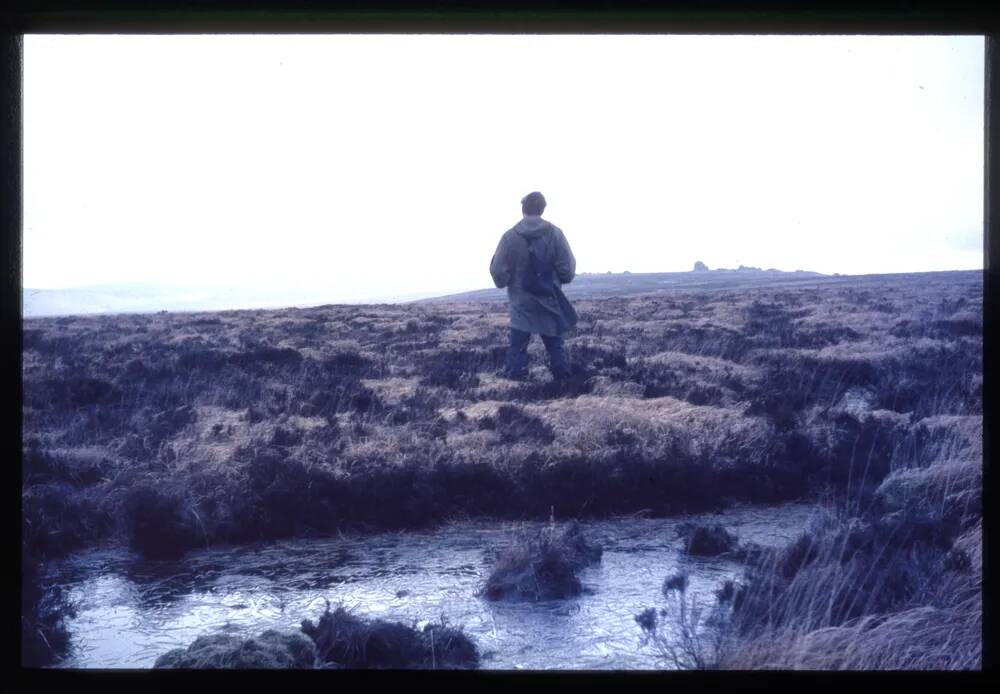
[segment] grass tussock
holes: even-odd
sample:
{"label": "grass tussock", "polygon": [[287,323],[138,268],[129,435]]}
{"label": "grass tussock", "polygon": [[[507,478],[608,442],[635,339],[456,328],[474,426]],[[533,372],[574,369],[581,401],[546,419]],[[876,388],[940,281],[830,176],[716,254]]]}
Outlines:
{"label": "grass tussock", "polygon": [[713,556],[736,552],[739,545],[737,537],[731,533],[721,524],[707,524],[684,523],[678,529],[678,534],[682,537],[684,550],[688,554],[699,556]]}
{"label": "grass tussock", "polygon": [[522,600],[533,601],[557,599],[578,595],[584,590],[576,572],[584,567],[600,561],[602,549],[592,544],[583,536],[578,524],[571,523],[560,530],[553,524],[536,531],[520,531],[500,552],[479,593],[489,600]]}

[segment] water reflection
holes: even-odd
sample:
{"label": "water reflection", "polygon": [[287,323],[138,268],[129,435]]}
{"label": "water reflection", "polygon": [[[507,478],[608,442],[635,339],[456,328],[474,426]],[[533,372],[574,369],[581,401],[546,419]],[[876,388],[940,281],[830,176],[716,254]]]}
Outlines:
{"label": "water reflection", "polygon": [[[68,622],[74,651],[63,667],[148,667],[166,650],[186,646],[199,636],[222,631],[248,637],[269,628],[295,630],[303,618],[317,618],[328,600],[367,615],[418,625],[442,619],[465,628],[479,646],[484,667],[510,669],[582,668],[646,669],[665,666],[651,649],[640,646],[641,632],[632,617],[644,608],[664,604],[660,589],[665,576],[682,568],[690,573],[690,590],[709,602],[722,582],[737,575],[741,565],[723,558],[693,558],[682,555],[675,528],[686,518],[658,519],[631,517],[582,523],[585,534],[604,548],[603,561],[580,572],[585,593],[577,598],[539,603],[491,603],[476,596],[496,547],[503,544],[522,523],[458,522],[433,530],[303,540],[203,550],[177,561],[146,561],[118,549],[84,552],[51,567],[50,579],[65,586],[78,614]],[[792,538],[810,516],[812,506],[792,504],[766,508],[742,507],[693,519],[724,523],[743,540],[774,546]]]}

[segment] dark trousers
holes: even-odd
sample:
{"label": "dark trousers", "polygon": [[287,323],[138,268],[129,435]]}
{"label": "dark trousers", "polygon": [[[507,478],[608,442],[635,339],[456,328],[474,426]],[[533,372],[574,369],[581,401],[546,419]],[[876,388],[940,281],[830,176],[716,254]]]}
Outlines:
{"label": "dark trousers", "polygon": [[[510,341],[506,358],[506,370],[509,375],[517,377],[523,375],[526,366],[527,356],[527,350],[532,334],[512,327],[510,331]],[[541,335],[545,347],[549,357],[549,368],[555,378],[565,378],[571,375],[570,363],[564,347],[564,340],[560,337]]]}

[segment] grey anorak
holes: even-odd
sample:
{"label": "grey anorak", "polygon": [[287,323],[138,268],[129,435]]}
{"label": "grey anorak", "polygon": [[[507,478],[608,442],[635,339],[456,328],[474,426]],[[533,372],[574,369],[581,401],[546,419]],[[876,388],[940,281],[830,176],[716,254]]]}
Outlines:
{"label": "grey anorak", "polygon": [[[502,236],[491,262],[490,271],[496,287],[507,288],[510,307],[511,327],[527,332],[550,336],[562,336],[574,328],[577,322],[577,314],[560,289],[560,285],[570,283],[575,275],[576,262],[565,236],[559,228],[537,215],[528,215]],[[543,261],[552,261],[557,282],[552,296],[543,297],[531,293],[524,288],[523,281],[529,266],[529,239],[533,243],[536,256]]]}

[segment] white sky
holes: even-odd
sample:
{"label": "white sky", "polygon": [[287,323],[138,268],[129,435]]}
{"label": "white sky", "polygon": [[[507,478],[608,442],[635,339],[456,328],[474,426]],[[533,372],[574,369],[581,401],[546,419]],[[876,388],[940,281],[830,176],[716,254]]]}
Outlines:
{"label": "white sky", "polygon": [[578,271],[687,271],[699,259],[713,268],[746,265],[856,274],[983,267],[983,37],[314,35],[302,36],[41,36],[24,40],[24,287],[51,288],[130,282],[296,288],[344,297],[458,290],[492,286],[487,267],[500,235],[520,218],[519,198],[540,189],[549,201],[545,216],[565,231],[578,261]]}

